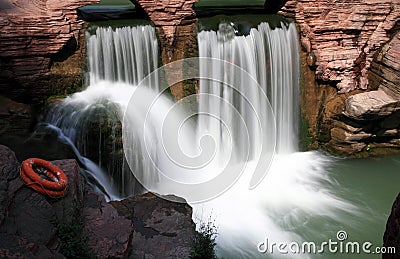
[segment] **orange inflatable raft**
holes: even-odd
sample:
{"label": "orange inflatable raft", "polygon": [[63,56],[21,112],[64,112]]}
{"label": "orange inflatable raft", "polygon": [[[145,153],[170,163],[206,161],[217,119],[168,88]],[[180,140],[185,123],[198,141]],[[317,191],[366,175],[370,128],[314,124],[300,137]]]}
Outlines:
{"label": "orange inflatable raft", "polygon": [[27,185],[42,194],[47,195],[53,198],[59,198],[64,196],[67,190],[68,184],[68,180],[65,174],[61,169],[50,162],[42,159],[36,158],[30,158],[24,161],[23,161],[20,172],[21,177],[25,183]]}

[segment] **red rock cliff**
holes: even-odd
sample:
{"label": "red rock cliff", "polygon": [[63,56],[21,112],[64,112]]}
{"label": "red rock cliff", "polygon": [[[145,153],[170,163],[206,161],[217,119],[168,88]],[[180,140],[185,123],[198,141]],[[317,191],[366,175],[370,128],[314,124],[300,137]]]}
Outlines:
{"label": "red rock cliff", "polygon": [[[161,55],[163,63],[166,64],[177,60],[197,56],[197,23],[196,14],[194,10],[194,3],[199,0],[131,0],[136,6],[138,5],[142,8],[149,18],[154,24],[160,41]],[[182,82],[171,86],[172,93],[175,97],[178,100],[195,92],[193,82],[189,83]],[[168,71],[167,76],[167,80],[175,76],[180,78],[182,71],[176,70],[178,71]]]}
{"label": "red rock cliff", "polygon": [[336,85],[341,93],[348,92],[358,88],[363,90],[368,87],[368,74],[375,52],[385,43],[389,40],[392,32],[400,18],[400,4],[398,0],[301,0],[289,0],[280,12],[285,15],[293,17],[299,26],[302,46],[309,55],[309,65],[315,69],[316,79]]}
{"label": "red rock cliff", "polygon": [[[51,71],[53,63],[66,60],[75,50],[79,48],[79,36],[84,26],[84,22],[78,18],[77,8],[86,5],[99,2],[99,0],[67,0],[63,1],[53,0],[1,0],[0,6],[0,91],[14,99],[30,102],[31,99],[44,93],[49,90],[48,85],[57,83],[49,77],[44,79]],[[71,61],[72,65],[70,70],[62,73],[76,73],[76,69],[80,70],[76,61]],[[54,73],[60,72],[55,69]]]}

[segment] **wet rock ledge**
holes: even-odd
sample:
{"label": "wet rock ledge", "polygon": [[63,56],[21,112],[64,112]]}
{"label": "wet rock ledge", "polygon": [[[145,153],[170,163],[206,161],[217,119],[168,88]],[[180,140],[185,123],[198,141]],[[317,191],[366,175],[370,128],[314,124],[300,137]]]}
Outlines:
{"label": "wet rock ledge", "polygon": [[52,199],[37,193],[25,186],[19,176],[19,164],[13,152],[8,147],[0,145],[0,258],[73,258],[77,257],[120,258],[190,258],[192,240],[195,236],[195,227],[191,218],[192,210],[189,205],[170,202],[149,193],[117,202],[108,203],[88,186],[79,172],[79,167],[75,160],[59,160],[53,162],[63,169],[71,182],[66,196],[61,199]]}

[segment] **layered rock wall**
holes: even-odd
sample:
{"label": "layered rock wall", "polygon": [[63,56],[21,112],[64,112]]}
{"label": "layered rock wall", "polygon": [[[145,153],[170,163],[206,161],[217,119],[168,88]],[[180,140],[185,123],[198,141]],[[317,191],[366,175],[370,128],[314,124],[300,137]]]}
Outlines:
{"label": "layered rock wall", "polygon": [[345,105],[344,110],[338,119],[343,122],[341,127],[334,127],[331,132],[333,145],[345,150],[351,147],[357,147],[356,149],[352,148],[349,150],[360,151],[364,148],[368,151],[379,148],[400,148],[400,32],[397,32],[394,36],[377,54],[371,66],[370,78],[377,90],[356,94],[349,97],[345,100]]}
{"label": "layered rock wall", "polygon": [[390,39],[392,32],[400,18],[400,5],[397,0],[342,0],[338,1],[324,0],[299,0],[295,1],[291,0],[282,8],[281,13],[287,16],[294,18],[299,27],[302,47],[309,54],[309,64],[315,71],[316,79],[335,86],[342,94],[356,89],[368,89],[368,75],[375,52]]}
{"label": "layered rock wall", "polygon": [[[325,147],[333,152],[351,155],[363,151],[373,151],[375,146],[398,148],[398,123],[399,117],[396,112],[399,101],[398,61],[400,57],[395,34],[399,28],[400,18],[400,2],[393,0],[358,0],[354,1],[346,0],[335,1],[325,0],[312,1],[308,0],[288,0],[281,9],[280,13],[293,19],[298,25],[302,47],[303,89],[302,103],[304,116],[309,123],[309,130],[311,134],[311,141]],[[371,93],[362,93],[362,90],[378,90]],[[379,141],[379,145],[374,144]]]}
{"label": "layered rock wall", "polygon": [[[77,8],[86,5],[99,2],[99,0],[69,0],[65,1],[47,0],[26,1],[18,0],[3,0],[0,5],[0,91],[9,98],[28,103],[37,101],[44,95],[52,94],[51,91],[61,93],[64,89],[56,89],[58,83],[61,83],[63,88],[79,83],[81,74],[82,56],[68,60],[77,49],[82,48],[82,30],[84,26],[84,22],[78,18]],[[65,61],[69,61],[70,66],[63,65],[53,69],[53,64]],[[69,77],[62,81],[63,76]]]}

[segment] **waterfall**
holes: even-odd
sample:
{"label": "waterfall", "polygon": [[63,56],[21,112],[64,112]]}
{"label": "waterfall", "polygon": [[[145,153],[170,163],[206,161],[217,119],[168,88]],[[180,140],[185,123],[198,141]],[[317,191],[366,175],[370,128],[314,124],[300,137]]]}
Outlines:
{"label": "waterfall", "polygon": [[[94,35],[87,34],[89,74],[90,85],[84,91],[75,94],[54,105],[47,115],[45,121],[60,130],[60,137],[78,147],[73,151],[97,162],[98,166],[107,169],[109,175],[104,175],[101,170],[85,159],[79,159],[94,176],[111,200],[142,192],[138,181],[147,189],[171,198],[175,195],[186,199],[193,208],[193,218],[198,226],[212,218],[218,228],[217,242],[219,255],[229,258],[258,258],[264,256],[257,251],[257,244],[267,238],[272,242],[284,242],[301,241],[310,236],[325,237],[312,227],[313,220],[339,222],[338,210],[346,213],[357,208],[334,195],[335,183],[330,177],[327,169],[333,159],[316,152],[297,152],[299,116],[299,64],[297,32],[293,24],[283,24],[273,29],[266,23],[262,23],[247,36],[237,36],[229,24],[221,24],[219,31],[200,32],[198,36],[200,59],[193,63],[180,63],[175,67],[171,66],[162,71],[157,71],[158,51],[154,29],[148,26],[128,27],[114,30],[110,28],[97,28]],[[199,69],[199,74],[189,78],[200,78],[200,94],[188,100],[189,105],[198,102],[198,115],[188,109],[184,102],[175,103],[160,92],[180,73],[173,73],[183,67],[187,74]],[[268,174],[255,185],[251,184],[259,162],[271,161],[265,169]],[[309,258],[303,254],[289,254],[285,258]],[[271,258],[279,258],[280,254],[273,254]],[[211,183],[205,187],[202,182]]]}
{"label": "waterfall", "polygon": [[[203,31],[198,34],[199,50],[200,57],[216,59],[211,63],[200,60],[200,84],[199,113],[209,115],[199,117],[198,131],[199,135],[210,134],[216,143],[218,158],[224,160],[231,149],[238,163],[246,163],[242,176],[229,190],[211,200],[200,203],[193,203],[193,219],[198,226],[212,220],[217,227],[217,252],[220,257],[232,258],[311,258],[306,254],[262,254],[257,251],[257,244],[267,238],[271,242],[299,242],[311,236],[324,241],[325,235],[308,227],[309,223],[322,218],[330,222],[340,222],[338,214],[358,211],[355,206],[334,195],[336,186],[330,177],[327,169],[332,162],[330,158],[316,152],[298,152],[299,124],[299,59],[298,38],[295,25],[281,23],[279,27],[272,29],[268,23],[262,23],[256,28],[252,28],[248,36],[235,36],[235,30],[229,24],[221,23],[218,31]],[[249,189],[249,185],[257,160],[270,159],[259,152],[261,147],[266,147],[268,152],[276,151],[269,172],[255,189]],[[276,129],[275,144],[265,139],[271,132],[271,119]],[[234,71],[228,66],[217,59],[221,59],[244,69]],[[268,97],[269,104],[261,100],[264,93]],[[267,114],[268,109],[272,110],[274,117]],[[249,80],[248,73],[256,82]],[[222,80],[207,80],[217,78]],[[231,111],[237,111],[237,116]],[[233,107],[229,109],[227,103]],[[243,123],[237,123],[241,119]],[[247,146],[249,157],[246,151]]]}
{"label": "waterfall", "polygon": [[[272,30],[268,23],[261,23],[257,29],[253,28],[248,36],[234,37],[234,29],[228,24],[221,24],[219,32],[205,31],[199,33],[198,37],[200,57],[220,59],[231,62],[248,72],[251,76],[257,80],[262,90],[268,97],[275,117],[277,137],[276,149],[277,153],[292,153],[297,151],[299,115],[299,73],[298,40],[296,28],[293,24],[287,26],[282,23],[281,28]],[[236,125],[232,118],[232,114],[225,111],[225,102],[233,104],[246,121],[247,131],[249,129],[251,153],[256,153],[257,145],[264,143],[260,138],[260,134],[255,126],[257,118],[252,114],[258,114],[262,123],[266,118],[266,107],[259,98],[261,89],[247,85],[251,82],[241,82],[241,75],[232,75],[232,71],[226,71],[222,64],[217,68],[215,63],[211,70],[201,65],[200,73],[202,77],[210,78],[223,77],[240,92],[249,92],[248,96],[255,100],[255,108],[244,104],[244,100],[231,87],[219,82],[200,80],[200,93],[212,94],[221,97],[217,102],[209,102],[208,98],[200,98],[199,111],[204,114],[219,111],[218,117],[223,121],[231,121],[231,126]],[[200,119],[200,131],[218,131],[222,129],[219,121]],[[238,128],[235,134],[236,144],[234,149],[237,151],[246,144],[248,140],[242,136],[243,129]],[[219,136],[217,132],[212,135]],[[223,146],[222,142],[219,146]]]}
{"label": "waterfall", "polygon": [[[46,115],[44,121],[54,127],[59,128],[63,134],[62,138],[68,138],[75,146],[79,154],[96,162],[98,166],[96,170],[91,170],[93,175],[106,172],[100,183],[110,198],[117,199],[142,192],[142,188],[135,180],[125,160],[122,145],[122,130],[121,123],[124,109],[137,84],[158,67],[158,44],[154,28],[150,26],[139,26],[135,27],[124,27],[114,29],[110,27],[98,27],[93,35],[86,32],[87,44],[88,71],[90,83],[84,91],[69,96],[63,100],[52,105]],[[158,92],[159,87],[158,80],[153,80],[148,87]]]}
{"label": "waterfall", "polygon": [[[90,75],[90,84],[92,85],[104,80],[112,82],[121,82],[136,85],[150,73],[158,68],[158,44],[154,28],[148,25],[147,26],[129,27],[116,28],[115,30],[110,27],[98,27],[93,36],[88,32],[86,33],[87,41],[87,52]],[[158,85],[155,81],[151,88],[158,90]]]}

